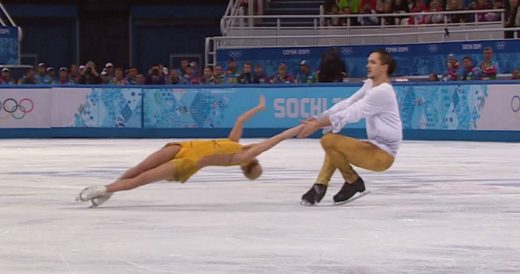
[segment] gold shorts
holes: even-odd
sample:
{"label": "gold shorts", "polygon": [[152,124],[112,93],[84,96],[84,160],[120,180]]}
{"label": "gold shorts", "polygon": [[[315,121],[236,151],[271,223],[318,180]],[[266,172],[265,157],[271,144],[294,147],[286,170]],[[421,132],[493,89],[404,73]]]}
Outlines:
{"label": "gold shorts", "polygon": [[238,143],[228,140],[211,140],[207,141],[192,141],[176,143],[170,143],[165,146],[178,145],[180,149],[172,161],[174,168],[174,172],[172,181],[177,181],[184,183],[199,170],[197,165],[199,160],[205,157],[213,155],[219,155],[236,153],[242,150],[242,146]]}

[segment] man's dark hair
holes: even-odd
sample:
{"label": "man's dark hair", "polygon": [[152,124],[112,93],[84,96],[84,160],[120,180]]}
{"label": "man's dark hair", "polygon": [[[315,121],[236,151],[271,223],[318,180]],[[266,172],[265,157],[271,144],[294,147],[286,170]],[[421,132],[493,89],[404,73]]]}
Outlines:
{"label": "man's dark hair", "polygon": [[387,73],[389,77],[390,76],[395,72],[396,67],[396,63],[394,59],[392,57],[389,52],[384,49],[378,49],[373,52],[374,53],[378,53],[379,55],[380,60],[381,64],[386,65],[388,65],[388,69]]}

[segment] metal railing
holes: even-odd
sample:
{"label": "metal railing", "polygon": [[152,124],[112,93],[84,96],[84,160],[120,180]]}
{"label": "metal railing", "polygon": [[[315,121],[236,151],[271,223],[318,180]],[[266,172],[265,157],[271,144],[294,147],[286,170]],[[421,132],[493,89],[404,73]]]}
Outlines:
{"label": "metal railing", "polygon": [[[380,43],[387,43],[384,38],[415,37],[415,42],[420,42],[418,37],[426,35],[440,35],[437,41],[447,41],[450,34],[465,34],[464,39],[457,40],[449,39],[449,41],[468,41],[472,39],[469,34],[479,33],[502,32],[516,29],[504,28],[503,26],[505,9],[491,9],[487,10],[475,10],[432,12],[409,13],[373,14],[326,15],[225,15],[220,23],[227,26],[224,36],[206,38],[206,65],[214,65],[216,61],[216,51],[220,48],[230,47],[245,48],[268,46],[272,47],[291,46],[319,46],[350,45],[355,38],[380,38]],[[378,17],[380,24],[369,26],[352,26],[348,20],[346,26],[324,26],[325,20],[334,18],[347,19],[357,19],[368,15]],[[313,18],[313,27],[293,27],[283,26],[282,19],[293,19],[296,18]],[[386,25],[381,18],[398,17],[403,18],[414,17],[414,25]],[[443,15],[443,23],[437,24],[419,24],[417,19],[424,16],[433,16]],[[453,23],[449,20],[452,15],[474,15],[474,22],[466,23]],[[478,20],[479,15],[485,13],[493,13],[500,14],[500,21],[483,22]],[[251,22],[265,19],[276,19],[276,27],[261,27],[252,25]],[[254,43],[238,45],[229,43],[229,41],[254,41]],[[331,38],[337,38],[342,42],[330,43],[321,42]],[[378,29],[379,33],[359,34],[355,32],[370,32]],[[291,33],[296,31],[305,33],[296,35],[286,35],[287,32]],[[262,41],[270,40],[269,45],[265,45]],[[246,19],[251,23],[247,27],[245,23]],[[442,30],[430,30],[433,28],[442,28]],[[306,41],[300,44],[297,39]],[[400,32],[403,30],[412,30],[407,32]],[[513,35],[517,38],[517,32]],[[262,35],[254,35],[258,32]]]}
{"label": "metal railing", "polygon": [[[230,0],[227,7],[224,15],[220,21],[220,29],[222,35],[226,35],[228,29],[235,27],[233,26],[243,27],[246,25],[245,21],[247,20],[249,28],[254,26],[254,19],[252,16],[262,16],[264,10],[264,6],[268,5],[269,0],[248,0],[247,11],[241,6],[241,0]],[[255,15],[254,8],[256,5],[258,8],[257,15]],[[239,21],[237,18],[245,18]]]}
{"label": "metal railing", "polygon": [[[505,9],[489,9],[487,10],[470,10],[452,11],[432,12],[410,13],[396,13],[374,14],[363,14],[317,15],[235,15],[223,16],[220,22],[235,22],[227,24],[227,30],[234,29],[239,29],[246,25],[245,20],[249,21],[253,18],[253,21],[261,21],[265,19],[274,19],[276,27],[283,27],[288,29],[307,28],[309,27],[296,27],[284,26],[284,19],[312,19],[313,25],[322,28],[333,29],[333,28],[356,27],[349,24],[345,26],[325,26],[325,19],[356,19],[366,17],[377,17],[379,22],[378,26],[396,26],[394,25],[385,25],[385,20],[381,20],[382,18],[409,17],[414,17],[414,24],[404,25],[402,26],[427,25],[431,25],[417,23],[417,19],[422,17],[443,15],[443,23],[452,24],[449,20],[450,15],[472,15],[474,16],[472,24],[480,24],[488,21],[479,21],[477,17],[481,14],[490,13],[496,13],[500,14],[500,20],[496,20],[497,21],[504,22]],[[254,26],[254,29],[260,29],[271,28],[271,27]],[[352,20],[345,20],[349,23]],[[250,25],[246,28],[250,29]]]}
{"label": "metal railing", "polygon": [[22,31],[21,27],[17,26],[15,22],[10,15],[1,2],[0,3],[0,25],[3,26],[17,27],[18,28],[19,36],[19,41],[23,40],[22,39]]}
{"label": "metal railing", "polygon": [[[312,46],[347,46],[351,44],[352,39],[359,38],[374,38],[374,34],[359,34],[343,35],[316,35],[308,36],[294,35],[272,36],[238,36],[210,37],[206,38],[206,50],[205,61],[207,66],[211,66],[216,64],[216,54],[218,49],[225,48],[255,48],[262,47],[261,42],[256,45],[234,46],[227,46],[225,42],[236,40],[253,40],[257,42],[267,40],[274,41],[275,45],[269,47],[285,47],[289,46],[278,42],[284,39],[299,39],[306,38],[312,42],[308,44],[302,44],[296,45],[301,47]],[[470,35],[474,33],[480,33],[484,32],[495,33],[513,32],[513,39],[518,39],[520,35],[520,27],[511,28],[497,27],[489,28],[477,28],[454,30],[449,31],[452,34],[463,34],[464,39],[456,40],[449,40],[455,42],[471,41]],[[384,39],[391,37],[397,38],[402,37],[407,37],[423,35],[439,35],[437,42],[443,42],[447,41],[447,35],[445,30],[439,30],[435,31],[415,31],[399,33],[382,33],[376,37],[383,40],[380,44],[385,44]],[[329,43],[333,38],[337,41],[342,41],[342,43],[336,44]],[[396,43],[387,43],[390,45]]]}
{"label": "metal railing", "polygon": [[[236,16],[238,14],[240,7],[240,0],[230,0],[227,7],[224,15],[220,21],[220,24],[221,34],[224,35],[226,34],[228,28],[236,24],[236,19],[231,18],[232,16]],[[225,21],[224,18],[228,18]]]}

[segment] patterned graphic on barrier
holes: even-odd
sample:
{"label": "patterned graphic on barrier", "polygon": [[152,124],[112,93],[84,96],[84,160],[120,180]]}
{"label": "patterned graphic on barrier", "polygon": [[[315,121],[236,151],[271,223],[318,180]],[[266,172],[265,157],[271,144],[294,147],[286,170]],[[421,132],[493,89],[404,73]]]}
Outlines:
{"label": "patterned graphic on barrier", "polygon": [[95,88],[84,98],[84,102],[79,106],[78,110],[74,115],[74,127],[125,127],[140,128],[142,123],[141,119],[142,115],[142,93],[141,89],[123,88]]}
{"label": "patterned graphic on barrier", "polygon": [[149,128],[214,128],[223,127],[222,122],[225,118],[224,113],[229,106],[229,98],[233,93],[232,89],[221,90],[217,89],[146,89],[144,93],[144,107],[145,111],[144,120],[144,127]]}
{"label": "patterned graphic on barrier", "polygon": [[[239,114],[254,105],[259,95],[264,93],[268,103],[266,111],[261,113],[244,126],[251,128],[284,128],[294,126],[304,119],[320,113],[342,99],[350,96],[359,88],[355,87],[308,87],[279,90],[255,88],[221,90],[217,89],[145,89],[144,94],[144,127],[159,128],[230,128]],[[477,129],[477,122],[480,118],[482,108],[488,95],[488,85],[452,85],[418,86],[407,85],[395,87],[400,108],[404,129],[448,129],[471,130]],[[361,121],[346,126],[350,128],[365,128],[365,121]]]}
{"label": "patterned graphic on barrier", "polygon": [[477,129],[477,122],[480,118],[480,114],[483,107],[488,96],[488,85],[439,85],[437,86],[400,86],[396,87],[397,94],[399,102],[402,121],[404,129],[448,129],[471,130]]}

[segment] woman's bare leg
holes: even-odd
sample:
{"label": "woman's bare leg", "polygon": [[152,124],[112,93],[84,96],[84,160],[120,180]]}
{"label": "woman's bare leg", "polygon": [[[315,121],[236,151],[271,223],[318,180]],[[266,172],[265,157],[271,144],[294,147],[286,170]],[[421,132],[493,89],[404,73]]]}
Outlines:
{"label": "woman's bare leg", "polygon": [[146,171],[154,168],[164,163],[168,162],[174,158],[180,149],[180,145],[169,145],[171,146],[164,147],[148,156],[147,158],[134,167],[127,169],[122,175],[119,179],[126,179],[133,178]]}
{"label": "woman's bare leg", "polygon": [[132,178],[119,179],[113,183],[106,186],[106,191],[110,193],[127,190],[133,189],[138,187],[144,185],[155,182],[172,178],[174,174],[174,165],[169,161],[168,161],[156,167],[143,172],[136,176]]}

